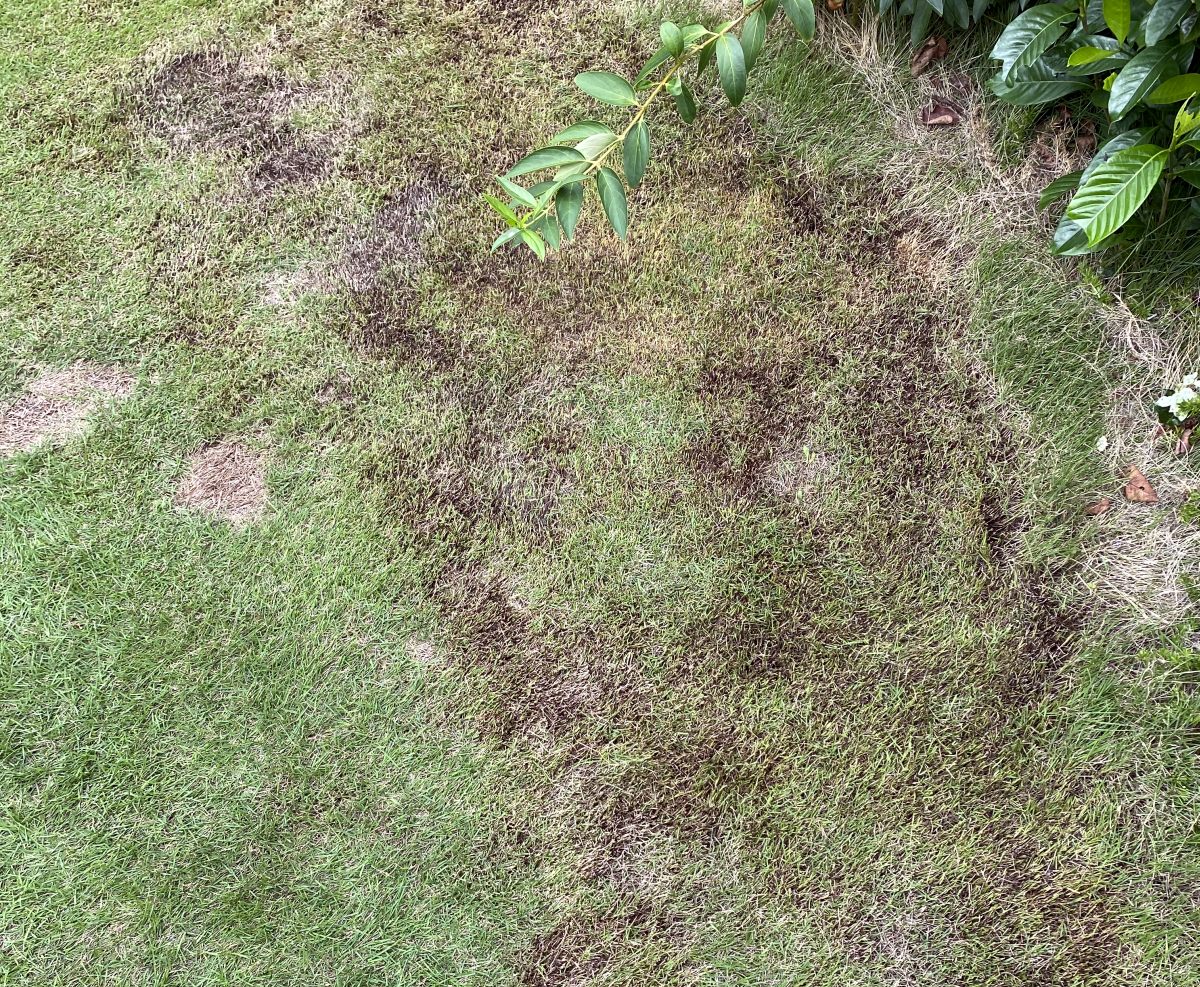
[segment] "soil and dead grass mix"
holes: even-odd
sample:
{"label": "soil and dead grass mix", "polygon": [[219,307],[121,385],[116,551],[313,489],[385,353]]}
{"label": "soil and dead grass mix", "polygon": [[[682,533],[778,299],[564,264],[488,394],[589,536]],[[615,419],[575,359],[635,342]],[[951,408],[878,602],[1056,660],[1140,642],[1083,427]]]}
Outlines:
{"label": "soil and dead grass mix", "polygon": [[[73,142],[104,147],[94,164],[55,163],[99,200],[123,203],[101,245],[70,225],[53,184],[32,184],[7,304],[27,333],[5,339],[26,365],[63,366],[92,350],[155,370],[136,403],[62,449],[26,455],[19,391],[7,413],[2,512],[16,521],[1,540],[8,632],[4,752],[11,769],[3,948],[26,982],[518,984],[1186,984],[1190,867],[1169,855],[1185,844],[1191,732],[1153,733],[1151,714],[1185,724],[1195,701],[1151,675],[1120,695],[1087,656],[1091,616],[1073,591],[1068,512],[1093,480],[1066,442],[1047,452],[1037,401],[1090,409],[1099,390],[1089,318],[1065,283],[1053,317],[1082,352],[1066,384],[1015,396],[1003,374],[1044,376],[1047,359],[985,366],[979,331],[1045,335],[1048,319],[1007,299],[986,310],[953,220],[931,209],[925,160],[896,145],[837,58],[779,55],[757,108],[708,114],[696,132],[667,128],[625,247],[589,229],[552,261],[487,253],[476,197],[488,174],[572,115],[558,100],[574,70],[634,65],[648,7],[447,1],[433,4],[226,5],[214,20],[160,21],[129,10],[132,34],[78,79],[101,109],[66,123]],[[305,112],[337,113],[340,99],[372,108],[349,126],[310,126]],[[57,131],[34,115],[21,134],[55,160]],[[1031,294],[1048,269],[1017,265]]]}

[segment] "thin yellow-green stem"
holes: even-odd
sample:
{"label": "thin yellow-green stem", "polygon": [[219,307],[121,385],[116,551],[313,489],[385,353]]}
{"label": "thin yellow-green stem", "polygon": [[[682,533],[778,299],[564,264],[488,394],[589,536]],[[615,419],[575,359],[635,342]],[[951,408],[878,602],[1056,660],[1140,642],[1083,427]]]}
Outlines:
{"label": "thin yellow-green stem", "polygon": [[[679,57],[673,60],[670,67],[649,92],[648,96],[637,108],[627,125],[595,159],[590,159],[583,175],[590,177],[602,169],[615,148],[622,147],[629,134],[646,115],[650,107],[675,76],[695,57],[709,46],[717,43],[722,37],[740,26],[764,5],[767,0],[758,0],[745,8],[738,17],[687,50]],[[526,229],[547,215],[552,201],[552,197],[536,208],[518,216],[519,228]]]}

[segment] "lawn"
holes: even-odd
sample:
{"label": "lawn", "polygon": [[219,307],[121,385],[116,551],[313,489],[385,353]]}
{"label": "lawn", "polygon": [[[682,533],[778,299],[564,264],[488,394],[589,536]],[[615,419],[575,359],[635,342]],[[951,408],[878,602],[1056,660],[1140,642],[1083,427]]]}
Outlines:
{"label": "lawn", "polygon": [[[1200,981],[1200,857],[1196,843],[1200,669],[1183,587],[1195,541],[1178,507],[1197,481],[1178,461],[1155,508],[1121,501],[1123,455],[1150,456],[1144,407],[1161,381],[1114,343],[1147,330],[1099,271],[1050,259],[1032,201],[1048,149],[1072,138],[985,98],[978,42],[961,41],[945,67],[915,82],[889,27],[824,17],[811,48],[777,31],[739,112],[710,93],[696,126],[662,120],[626,245],[606,234],[593,202],[576,243],[548,260],[487,250],[497,231],[479,199],[491,176],[592,107],[569,81],[586,68],[634,72],[652,51],[660,5],[636,0],[10,0],[0,18],[0,602],[0,983],[18,985],[950,985],[1186,985]],[[912,121],[931,88],[950,87],[968,112],[962,127],[929,132]],[[1163,323],[1186,342],[1194,309]],[[1102,493],[1118,502],[1098,519],[1083,510]],[[681,3],[677,19],[718,9]]]}

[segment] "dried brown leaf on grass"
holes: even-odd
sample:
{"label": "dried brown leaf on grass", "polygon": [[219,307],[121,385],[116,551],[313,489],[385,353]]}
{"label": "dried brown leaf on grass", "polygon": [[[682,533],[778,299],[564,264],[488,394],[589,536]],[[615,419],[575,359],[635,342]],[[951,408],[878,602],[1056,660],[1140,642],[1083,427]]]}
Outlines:
{"label": "dried brown leaf on grass", "polygon": [[910,64],[911,73],[914,78],[919,76],[929,69],[933,62],[941,60],[946,56],[948,49],[947,41],[939,36],[932,36],[925,41],[921,48],[914,52]]}
{"label": "dried brown leaf on grass", "polygon": [[1108,497],[1103,497],[1086,507],[1084,513],[1090,516],[1099,516],[1109,511],[1113,505],[1112,499]]}
{"label": "dried brown leaf on grass", "polygon": [[1126,499],[1132,502],[1152,504],[1158,503],[1158,497],[1154,488],[1137,466],[1131,464],[1127,467],[1128,475],[1128,480],[1123,489]]}
{"label": "dried brown leaf on grass", "polygon": [[920,122],[927,127],[955,126],[961,123],[962,119],[960,112],[951,104],[937,100],[933,100],[930,105],[922,110],[920,116]]}

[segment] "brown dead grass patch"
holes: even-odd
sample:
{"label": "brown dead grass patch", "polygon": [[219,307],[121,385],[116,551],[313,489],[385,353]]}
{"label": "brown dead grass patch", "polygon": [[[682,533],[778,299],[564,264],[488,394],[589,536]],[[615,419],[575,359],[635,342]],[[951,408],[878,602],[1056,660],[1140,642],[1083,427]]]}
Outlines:
{"label": "brown dead grass patch", "polygon": [[288,121],[288,116],[311,104],[319,97],[317,87],[289,79],[276,71],[252,67],[243,56],[212,48],[180,55],[164,65],[130,101],[136,117],[147,133],[167,143],[178,153],[224,153],[246,164],[250,183],[260,189],[319,180],[330,172],[335,151],[331,137],[305,134]]}
{"label": "brown dead grass patch", "polygon": [[30,451],[45,442],[60,443],[83,432],[89,415],[107,401],[128,398],[134,389],[135,379],[121,368],[85,362],[79,362],[65,368],[45,370],[28,385],[25,393],[0,407],[0,456]]}
{"label": "brown dead grass patch", "polygon": [[172,498],[175,507],[182,510],[196,511],[241,527],[260,519],[265,512],[267,501],[267,488],[264,456],[237,440],[221,440],[202,447],[190,458],[186,472],[177,485]]}

